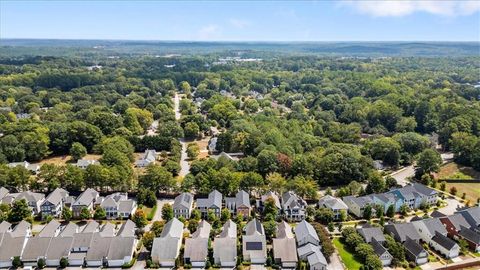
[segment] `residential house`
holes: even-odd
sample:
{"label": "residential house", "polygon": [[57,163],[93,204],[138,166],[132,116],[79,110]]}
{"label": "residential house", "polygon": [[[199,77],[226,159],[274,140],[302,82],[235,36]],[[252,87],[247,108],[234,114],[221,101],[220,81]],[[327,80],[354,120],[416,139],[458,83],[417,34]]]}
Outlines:
{"label": "residential house", "polygon": [[99,197],[99,193],[96,191],[90,188],[88,188],[81,194],[80,195],[72,205],[72,207],[73,217],[76,218],[80,217],[81,211],[83,208],[87,208],[89,211],[93,211],[95,203],[95,202]]}
{"label": "residential house", "polygon": [[100,164],[98,160],[88,159],[81,159],[77,160],[76,166],[82,169],[86,169],[89,165],[96,165]]}
{"label": "residential house", "polygon": [[287,220],[294,221],[299,221],[303,220],[306,216],[306,209],[307,205],[306,201],[292,191],[287,191],[289,192],[285,192],[282,196],[282,205],[283,213],[285,216]]}
{"label": "residential house", "polygon": [[376,255],[378,256],[382,263],[382,266],[388,266],[390,265],[393,258],[393,257],[388,251],[381,243],[376,240],[376,238],[370,238],[372,239],[370,243]]}
{"label": "residential house", "polygon": [[403,204],[405,204],[411,209],[418,209],[422,203],[429,205],[435,205],[437,202],[437,191],[436,191],[421,184],[417,183],[413,183],[404,187],[387,192],[388,193],[394,194],[399,197],[403,199]]}
{"label": "residential house", "polygon": [[328,195],[325,196],[318,200],[318,206],[321,208],[327,208],[332,210],[334,214],[334,219],[338,221],[341,217],[342,210],[346,214],[348,210],[348,206],[339,198],[336,198],[332,196]]}
{"label": "residential house", "polygon": [[122,265],[129,263],[133,260],[135,251],[137,244],[137,240],[135,236],[136,227],[134,222],[130,220],[127,220],[120,229],[115,236],[111,241],[107,255],[106,260],[108,267],[122,267]]}
{"label": "residential house", "polygon": [[232,268],[236,266],[237,258],[237,225],[229,219],[223,226],[221,234],[215,238],[214,243],[213,257],[215,263],[223,268]]}
{"label": "residential house", "polygon": [[298,223],[294,230],[297,242],[297,244],[299,247],[307,244],[310,243],[316,246],[320,244],[319,238],[317,233],[313,226],[311,224],[304,220],[303,220],[299,223]]}
{"label": "residential house", "polygon": [[3,223],[2,227],[5,232],[1,235],[0,250],[0,268],[8,268],[12,267],[12,262],[14,257],[18,256],[21,258],[24,249],[28,239],[31,235],[31,226],[28,222],[22,221],[18,224],[17,224],[13,230],[5,229],[9,225],[4,223]]}
{"label": "residential house", "polygon": [[261,199],[257,201],[257,208],[261,211],[262,211],[266,201],[270,199],[273,200],[275,206],[279,211],[279,213],[282,208],[278,195],[274,192],[270,191],[265,194],[261,196]]}
{"label": "residential house", "polygon": [[363,237],[366,243],[370,243],[374,240],[379,243],[383,245],[383,244],[386,240],[382,230],[380,227],[374,227],[366,223],[363,227],[359,228],[357,228],[357,232]]}
{"label": "residential house", "polygon": [[34,237],[29,238],[26,244],[22,254],[22,262],[27,266],[36,266],[39,259],[46,259],[47,251],[52,239],[59,233],[60,229],[60,224],[58,221],[52,220],[42,230],[39,234]]}
{"label": "residential house", "polygon": [[204,220],[202,220],[199,225],[195,233],[193,233],[191,237],[186,239],[185,243],[184,258],[184,263],[190,265],[195,268],[205,268],[208,255],[208,245],[209,237],[211,229],[211,225]]}
{"label": "residential house", "polygon": [[440,220],[444,225],[447,230],[448,234],[448,237],[455,239],[458,239],[459,237],[458,235],[462,228],[462,226],[469,229],[470,225],[469,224],[463,216],[462,214],[458,213],[449,216],[441,217]]}
{"label": "residential house", "polygon": [[220,217],[222,206],[222,194],[216,190],[213,190],[208,196],[208,198],[201,198],[197,199],[196,207],[201,213],[203,218],[207,218],[208,210],[212,210],[217,217]]}
{"label": "residential house", "polygon": [[415,228],[423,241],[429,244],[436,233],[439,233],[445,236],[447,236],[447,231],[442,223],[439,218],[430,218],[428,219],[423,219],[415,221],[412,222],[412,224]]}
{"label": "residential house", "polygon": [[70,253],[73,242],[73,236],[67,236],[65,237],[55,237],[51,238],[51,240],[47,250],[46,251],[46,257],[45,262],[48,267],[60,267],[60,260],[63,258],[68,258]]}
{"label": "residential house", "polygon": [[384,226],[384,227],[386,233],[391,235],[396,241],[403,243],[408,239],[412,240],[418,243],[421,238],[415,227],[412,223],[395,223],[391,224],[388,224]]}
{"label": "residential house", "polygon": [[458,257],[460,250],[460,249],[459,245],[449,238],[437,232],[436,232],[435,236],[432,239],[430,246],[435,250],[443,255],[448,259]]}
{"label": "residential house", "polygon": [[21,162],[16,162],[10,163],[9,162],[8,167],[13,168],[19,166],[23,167],[33,173],[36,174],[40,171],[40,165],[38,164],[30,164],[29,162],[25,161]]}
{"label": "residential house", "polygon": [[408,260],[415,262],[418,265],[424,264],[428,262],[428,253],[418,242],[411,239],[407,236],[406,242],[404,240],[403,244],[405,248],[405,254]]}
{"label": "residential house", "polygon": [[464,239],[468,244],[470,248],[476,252],[480,252],[480,233],[469,228],[467,228],[461,225],[461,229],[458,234],[459,239]]}
{"label": "residential house", "polygon": [[182,193],[175,198],[172,208],[173,208],[174,216],[177,218],[184,217],[185,219],[189,219],[192,211],[194,198],[192,194],[188,193],[184,192],[186,193]]}
{"label": "residential house", "polygon": [[151,150],[147,149],[142,157],[135,162],[135,165],[138,167],[143,168],[141,167],[146,167],[151,164],[154,164],[157,158],[157,154],[155,150]]}
{"label": "residential house", "polygon": [[242,241],[243,257],[245,261],[249,261],[253,264],[265,264],[267,256],[266,245],[266,238],[264,228],[261,222],[255,218],[249,222],[247,224],[244,230],[245,234],[243,236]]}
{"label": "residential house", "polygon": [[23,199],[26,201],[33,214],[33,215],[37,215],[40,211],[40,206],[44,200],[45,199],[45,195],[41,193],[37,193],[29,191],[25,191],[25,192],[20,193],[15,197],[15,201],[19,201]]}
{"label": "residential house", "polygon": [[40,209],[42,217],[52,216],[53,217],[58,217],[61,215],[63,208],[64,204],[64,200],[69,196],[69,192],[61,188],[57,188],[52,192],[50,193],[42,203],[40,206]]}
{"label": "residential house", "polygon": [[296,242],[290,225],[284,221],[283,221],[278,224],[276,232],[276,238],[273,239],[273,258],[276,264],[280,265],[282,269],[295,269],[298,261],[296,250]]}
{"label": "residential house", "polygon": [[393,207],[395,212],[399,212],[400,208],[403,204],[403,199],[394,193],[382,193],[380,194],[374,194],[370,197],[373,199],[373,203],[376,205],[381,205],[384,209],[384,214],[386,214],[388,210],[392,205]]}
{"label": "residential house", "polygon": [[[84,264],[87,253],[91,246],[92,241],[94,234],[99,231],[99,225],[96,221],[88,222],[81,232],[77,232],[73,234],[73,241],[70,254],[68,256],[69,266],[80,266]],[[68,234],[64,230],[61,234],[62,236]]]}
{"label": "residential house", "polygon": [[480,231],[480,206],[475,206],[477,207],[472,207],[465,210],[459,211],[458,213],[462,215],[466,221],[470,224],[471,228],[475,230]]}
{"label": "residential house", "polygon": [[343,202],[348,206],[348,211],[358,217],[362,218],[364,214],[364,210],[367,205],[369,205],[373,207],[375,203],[374,202],[371,196],[356,197],[352,196],[347,196],[343,198]]}
{"label": "residential house", "polygon": [[250,215],[251,207],[250,202],[250,198],[248,193],[242,190],[241,190],[237,192],[235,197],[226,197],[225,200],[225,206],[232,214],[236,215],[240,214],[244,217],[249,217]]}
{"label": "residential house", "polygon": [[173,219],[166,223],[160,236],[154,239],[151,252],[151,255],[153,262],[158,263],[162,267],[175,267],[175,262],[180,252],[180,248],[182,244],[183,230],[183,223],[174,217]]}
{"label": "residential house", "polygon": [[132,199],[128,199],[128,193],[121,193],[117,192],[109,195],[101,202],[100,207],[104,209],[106,213],[106,219],[128,219],[132,215],[133,215],[137,208],[136,202]]}
{"label": "residential house", "polygon": [[319,247],[318,246],[314,253],[308,255],[307,260],[309,267],[310,270],[326,270],[328,264],[322,252],[321,252]]}

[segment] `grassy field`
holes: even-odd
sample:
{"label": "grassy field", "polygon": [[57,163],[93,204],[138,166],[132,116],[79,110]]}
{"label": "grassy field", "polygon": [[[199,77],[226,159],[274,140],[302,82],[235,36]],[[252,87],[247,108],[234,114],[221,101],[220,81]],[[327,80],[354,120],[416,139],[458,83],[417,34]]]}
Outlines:
{"label": "grassy field", "polygon": [[359,261],[357,261],[353,254],[346,250],[343,244],[344,243],[341,243],[339,238],[334,238],[333,241],[334,246],[335,246],[338,251],[341,258],[347,269],[351,270],[351,269],[355,270],[359,269],[362,265]]}
{"label": "grassy field", "polygon": [[[441,183],[441,179],[480,179],[480,172],[476,171],[469,167],[464,167],[459,165],[455,163],[450,163],[442,166],[437,176],[437,177]],[[446,191],[449,192],[451,187],[455,186],[457,190],[457,196],[461,197],[464,192],[466,195],[466,199],[471,201],[471,203],[475,203],[480,196],[480,183],[447,183],[446,187]]]}

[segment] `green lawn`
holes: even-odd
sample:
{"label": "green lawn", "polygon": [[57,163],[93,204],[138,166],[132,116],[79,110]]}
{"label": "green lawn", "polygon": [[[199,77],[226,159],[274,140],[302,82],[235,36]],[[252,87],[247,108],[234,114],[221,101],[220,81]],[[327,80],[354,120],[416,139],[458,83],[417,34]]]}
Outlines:
{"label": "green lawn", "polygon": [[353,254],[346,250],[343,244],[344,243],[341,243],[339,238],[334,238],[333,241],[334,246],[335,246],[338,251],[341,258],[347,269],[351,270],[351,269],[355,270],[359,269],[362,265],[359,261],[357,261]]}

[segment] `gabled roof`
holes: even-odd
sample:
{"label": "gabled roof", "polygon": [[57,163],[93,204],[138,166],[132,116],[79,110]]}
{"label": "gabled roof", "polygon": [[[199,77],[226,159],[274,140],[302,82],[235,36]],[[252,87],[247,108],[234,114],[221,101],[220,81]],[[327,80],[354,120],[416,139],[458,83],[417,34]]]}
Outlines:
{"label": "gabled roof", "polygon": [[215,206],[216,207],[220,209],[222,208],[222,194],[216,190],[213,191],[208,194],[208,198],[204,199],[197,199],[197,207],[203,207],[210,208]]}
{"label": "gabled roof", "polygon": [[467,227],[471,227],[470,226],[463,216],[463,215],[460,214],[459,213],[444,217],[441,219],[448,219],[453,225],[457,231],[459,231],[461,230],[461,226]]}
{"label": "gabled roof", "polygon": [[318,269],[313,267],[319,264],[323,266],[327,266],[328,263],[327,262],[323,254],[320,250],[321,249],[316,249],[315,252],[307,257],[308,264],[310,265],[310,269],[313,269],[311,268]]}
{"label": "gabled roof", "polygon": [[283,262],[296,262],[298,261],[296,249],[296,242],[294,238],[293,237],[291,238],[274,238],[273,241],[273,249],[274,257],[275,259],[279,258]]}
{"label": "gabled roof", "polygon": [[78,232],[78,225],[72,222],[69,222],[63,229],[60,233],[60,236],[63,237],[70,237],[74,235],[74,234]]}
{"label": "gabled roof", "polygon": [[432,218],[436,218],[445,217],[446,215],[442,213],[437,210],[433,211],[430,215]]}
{"label": "gabled roof", "polygon": [[58,204],[63,202],[61,201],[69,195],[68,191],[65,190],[61,188],[57,188],[53,191],[46,197],[45,202],[49,202],[54,205],[58,205]]}
{"label": "gabled roof", "polygon": [[208,238],[210,234],[211,229],[211,225],[207,222],[204,220],[202,220],[199,225],[196,231],[192,234],[191,238]]}
{"label": "gabled roof", "polygon": [[0,224],[0,234],[3,233],[5,233],[11,229],[12,224],[6,221],[2,221]]}
{"label": "gabled roof", "polygon": [[327,195],[318,200],[320,201],[317,203],[321,206],[326,207],[331,209],[346,210],[348,209],[348,207],[340,198],[336,198],[332,196],[328,195]]}
{"label": "gabled roof", "polygon": [[119,201],[118,208],[118,212],[123,213],[132,213],[134,209],[136,204],[134,200],[128,199],[130,200],[125,200]]}
{"label": "gabled roof", "polygon": [[479,227],[480,225],[480,207],[478,206],[476,207],[472,207],[465,210],[460,211],[457,213],[460,213],[470,225],[470,226],[475,227]]}
{"label": "gabled roof", "polygon": [[407,237],[406,241],[404,243],[405,249],[410,253],[416,257],[418,257],[421,253],[425,252],[425,251],[422,246],[415,241]]}
{"label": "gabled roof", "polygon": [[250,207],[250,198],[248,193],[243,190],[239,190],[241,191],[238,191],[235,197],[236,201],[236,207],[243,206],[251,208]]}
{"label": "gabled roof", "polygon": [[413,183],[412,185],[413,187],[417,192],[426,196],[430,196],[434,195],[438,193],[437,191],[426,186],[422,184],[418,183]]}
{"label": "gabled roof", "polygon": [[246,224],[245,231],[246,235],[255,235],[253,234],[265,235],[264,228],[262,224],[258,219],[255,218]]}
{"label": "gabled roof", "polygon": [[58,260],[62,258],[63,257],[67,257],[70,253],[71,248],[73,243],[73,237],[69,236],[67,237],[53,237],[50,242],[50,244],[46,252],[46,257],[50,260]]}
{"label": "gabled roof", "polygon": [[135,237],[131,236],[129,237],[113,237],[110,243],[108,250],[107,256],[106,256],[108,260],[122,260],[126,257],[128,256],[132,256],[135,246]]}
{"label": "gabled roof", "polygon": [[450,250],[456,246],[458,245],[455,242],[449,238],[445,236],[440,234],[437,232],[433,238],[431,240],[437,243],[441,246],[448,250]]}
{"label": "gabled roof", "polygon": [[385,225],[385,231],[393,234],[394,235],[396,240],[401,242],[405,242],[408,238],[415,240],[419,240],[421,238],[417,231],[412,223],[395,223],[393,224],[389,224]]}
{"label": "gabled roof", "polygon": [[113,237],[115,234],[115,225],[113,223],[107,222],[103,225],[99,233],[101,236],[102,237]]}
{"label": "gabled roof", "polygon": [[82,206],[91,204],[95,198],[99,196],[99,193],[96,191],[90,188],[89,188],[83,192],[76,200],[73,204],[72,206],[78,205]]}
{"label": "gabled roof", "polygon": [[319,241],[319,238],[317,233],[313,226],[305,220],[302,220],[295,228],[295,234],[298,240],[306,237],[311,237],[316,240]]}
{"label": "gabled roof", "polygon": [[[40,257],[46,256],[45,255],[47,250],[50,244],[52,237],[31,237],[27,242],[22,254],[22,260],[27,261],[35,261]],[[17,254],[17,256],[19,255],[21,254]]]}
{"label": "gabled roof", "polygon": [[85,259],[88,261],[90,260],[93,261],[102,260],[107,256],[111,241],[112,241],[113,237],[105,237],[103,236],[99,233],[94,233],[90,247],[87,252]]}
{"label": "gabled roof", "polygon": [[384,242],[385,240],[385,238],[382,229],[378,227],[368,226],[363,226],[365,227],[357,228],[357,232],[362,236],[367,243],[369,243],[375,240],[379,242]]}
{"label": "gabled roof", "polygon": [[461,226],[461,229],[459,233],[460,236],[477,245],[480,245],[480,234],[470,229],[463,226]]}
{"label": "gabled roof", "polygon": [[353,196],[345,196],[347,197],[343,197],[343,201],[347,204],[349,203],[353,203],[357,205],[361,208],[367,205],[368,204],[372,204],[374,203],[372,197],[368,196],[357,197]]}
{"label": "gabled roof", "polygon": [[99,164],[99,161],[91,159],[79,159],[76,164],[76,166],[81,167],[86,167],[90,165],[94,165]]}
{"label": "gabled roof", "polygon": [[436,232],[438,232],[443,235],[445,235],[447,234],[447,230],[446,229],[442,223],[439,218],[430,218],[428,219],[424,219],[417,221],[416,221],[412,223],[420,222],[418,223],[423,223],[425,226],[429,231],[431,235],[435,235]]}
{"label": "gabled roof", "polygon": [[10,261],[13,257],[17,256],[22,253],[22,248],[23,250],[25,240],[25,236],[21,237],[15,237],[10,233],[5,233],[3,239],[3,240],[0,246],[0,261]]}
{"label": "gabled roof", "polygon": [[27,236],[28,232],[31,228],[31,224],[23,220],[18,224],[17,224],[11,234],[12,234],[12,237],[23,237]]}
{"label": "gabled roof", "polygon": [[287,191],[289,192],[285,192],[282,196],[282,205],[283,209],[292,208],[302,208],[306,207],[307,204],[306,204],[305,200],[304,200],[292,191]]}
{"label": "gabled roof", "polygon": [[294,235],[293,235],[291,226],[286,222],[284,220],[277,225],[276,234],[276,238],[280,239],[283,238],[294,238]]}
{"label": "gabled roof", "polygon": [[61,224],[57,221],[56,220],[52,220],[43,228],[37,236],[38,237],[54,237],[57,231]]}
{"label": "gabled roof", "polygon": [[237,234],[237,225],[233,221],[229,219],[223,226],[222,228],[222,232],[220,234],[217,238],[236,238]]}
{"label": "gabled roof", "polygon": [[264,204],[267,199],[272,198],[274,200],[275,206],[279,209],[281,209],[281,206],[279,198],[277,194],[271,191],[270,191],[265,194],[261,196],[261,200]]}
{"label": "gabled roof", "polygon": [[98,222],[94,221],[89,221],[82,231],[82,233],[88,233],[97,231],[98,228],[100,224]]}
{"label": "gabled roof", "polygon": [[180,194],[176,197],[172,206],[173,209],[184,208],[189,209],[192,207],[193,203],[193,199],[194,199],[192,194],[184,192]]}
{"label": "gabled roof", "polygon": [[134,222],[129,219],[129,220],[126,221],[117,233],[117,236],[126,237],[131,237],[135,236],[135,234],[136,226]]}
{"label": "gabled roof", "polygon": [[391,256],[385,247],[376,240],[374,239],[376,238],[372,238],[371,245],[373,247],[374,251],[378,256],[382,256],[383,254],[387,253]]}
{"label": "gabled roof", "polygon": [[183,223],[178,220],[179,219],[174,218],[165,224],[160,237],[162,238],[167,237],[176,238],[180,238],[181,240],[183,233]]}
{"label": "gabled roof", "polygon": [[311,243],[308,243],[300,247],[298,247],[297,251],[300,258],[302,258],[302,259],[315,252],[315,250],[319,249],[319,246],[315,245]]}
{"label": "gabled roof", "polygon": [[24,199],[28,202],[31,203],[33,202],[36,203],[44,199],[45,197],[45,195],[41,193],[37,193],[29,191],[26,191],[21,193],[16,196],[15,201],[18,201]]}

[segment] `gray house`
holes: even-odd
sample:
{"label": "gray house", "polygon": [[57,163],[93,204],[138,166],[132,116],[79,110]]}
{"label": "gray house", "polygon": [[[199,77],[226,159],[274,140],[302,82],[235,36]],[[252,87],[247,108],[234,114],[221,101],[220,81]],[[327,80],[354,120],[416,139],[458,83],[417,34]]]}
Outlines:
{"label": "gray house", "polygon": [[96,191],[90,188],[88,188],[80,195],[72,205],[72,207],[73,217],[76,218],[80,217],[81,211],[83,208],[87,208],[89,211],[93,211],[94,206],[96,201],[99,197],[99,193]]}
{"label": "gray house", "polygon": [[237,192],[235,197],[226,197],[225,200],[225,206],[232,214],[236,215],[240,213],[243,217],[249,217],[250,215],[251,207],[250,202],[250,198],[248,193],[242,190],[241,190]]}
{"label": "gray house", "polygon": [[418,265],[424,264],[428,262],[428,252],[417,242],[411,239],[407,236],[407,238],[405,242],[404,241],[405,252],[407,259],[414,262]]}
{"label": "gray house", "polygon": [[299,221],[303,220],[306,216],[306,211],[307,203],[302,198],[297,195],[292,191],[287,191],[289,192],[285,192],[282,196],[282,205],[283,213],[285,216],[287,220],[294,221]]}
{"label": "gray house", "polygon": [[340,198],[336,198],[332,196],[328,195],[325,196],[318,200],[318,206],[321,208],[327,208],[332,210],[334,214],[334,218],[335,220],[339,220],[341,216],[342,211],[346,212],[348,211],[348,207]]}
{"label": "gray house", "polygon": [[132,215],[133,215],[137,208],[136,202],[132,199],[128,199],[127,193],[122,193],[119,192],[108,195],[100,204],[100,207],[104,209],[106,213],[106,219],[128,219]]}
{"label": "gray house", "polygon": [[149,150],[147,149],[142,157],[135,162],[135,166],[141,168],[146,167],[151,164],[154,164],[157,158],[157,154],[155,150]]}
{"label": "gray house", "polygon": [[183,234],[183,223],[174,217],[173,219],[166,223],[160,236],[154,239],[152,247],[151,255],[153,262],[158,263],[162,267],[174,267],[176,259],[179,255],[182,242]]}
{"label": "gray house", "polygon": [[372,240],[370,243],[374,250],[374,251],[381,261],[383,266],[388,266],[390,265],[393,258],[393,257],[383,245],[374,238],[372,238]]}
{"label": "gray house", "polygon": [[297,244],[299,247],[307,244],[310,243],[317,246],[320,244],[318,235],[316,231],[312,225],[304,220],[297,224],[295,228],[295,235],[297,240]]}
{"label": "gray house", "polygon": [[477,231],[480,231],[480,206],[475,206],[477,207],[472,207],[465,210],[459,211],[458,213],[462,215],[464,218],[469,224],[473,229],[477,229]]}
{"label": "gray house", "polygon": [[265,264],[267,256],[266,247],[266,238],[264,228],[261,222],[257,219],[253,219],[247,224],[244,230],[245,234],[243,236],[242,241],[243,257],[245,261],[249,261],[253,264]]}
{"label": "gray house", "polygon": [[237,256],[237,225],[229,219],[223,226],[221,234],[215,238],[213,256],[215,264],[219,265],[223,268],[232,268],[236,266]]}
{"label": "gray house", "polygon": [[415,227],[412,223],[395,223],[393,224],[389,224],[385,225],[385,232],[389,234],[397,241],[403,243],[408,239],[412,240],[418,243],[421,238],[421,237],[418,233]]}
{"label": "gray house", "polygon": [[59,217],[62,212],[64,204],[64,200],[69,196],[69,192],[61,188],[56,188],[55,190],[51,192],[41,204],[40,209],[42,217],[52,216],[55,217]]}
{"label": "gray house", "polygon": [[273,240],[273,249],[274,261],[278,264],[283,268],[296,268],[298,260],[296,251],[296,244],[292,229],[290,225],[284,221],[282,221],[277,225],[276,236]]}
{"label": "gray house", "polygon": [[274,204],[278,210],[281,210],[282,208],[279,197],[278,196],[275,192],[270,191],[265,194],[261,196],[260,200],[257,201],[257,208],[262,211],[266,201],[270,199],[273,200]]}
{"label": "gray house", "polygon": [[209,237],[211,229],[211,225],[204,220],[202,220],[199,225],[195,233],[192,234],[191,238],[187,238],[185,242],[184,261],[185,264],[189,264],[193,267],[197,268],[203,268],[205,267],[208,254],[208,245]]}
{"label": "gray house", "polygon": [[194,198],[192,194],[188,193],[182,193],[176,197],[173,204],[172,209],[173,207],[174,216],[177,218],[184,217],[185,219],[189,219],[192,211]]}
{"label": "gray house", "polygon": [[17,224],[13,230],[9,229],[8,223],[2,223],[2,230],[5,232],[0,234],[0,268],[7,268],[12,267],[12,262],[15,256],[19,256],[21,257],[26,244],[28,239],[31,235],[31,224],[25,221],[22,221],[18,224]]}
{"label": "gray house", "polygon": [[366,243],[371,243],[373,239],[374,240],[375,240],[381,244],[383,244],[386,240],[382,230],[380,227],[374,227],[370,225],[367,224],[360,228],[357,228],[357,232],[363,237]]}
{"label": "gray house", "polygon": [[197,199],[196,207],[201,213],[203,218],[207,218],[208,210],[212,210],[218,218],[219,217],[220,217],[222,206],[222,194],[216,190],[213,190],[208,196],[208,198],[201,198]]}
{"label": "gray house", "polygon": [[44,200],[45,199],[45,195],[41,193],[37,193],[29,191],[25,191],[25,192],[20,193],[15,197],[15,201],[19,201],[23,199],[26,200],[27,203],[29,207],[32,211],[33,215],[37,215],[40,211],[40,206]]}
{"label": "gray house", "polygon": [[364,210],[367,205],[373,206],[375,204],[373,198],[370,196],[357,197],[351,196],[347,196],[343,198],[344,203],[348,206],[348,211],[358,217],[363,217],[364,214]]}

